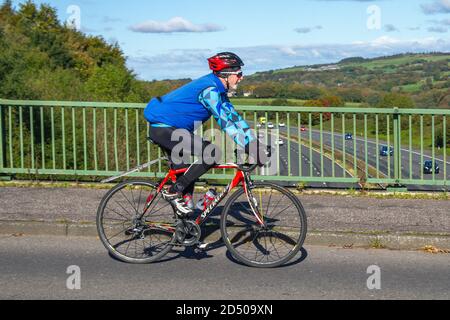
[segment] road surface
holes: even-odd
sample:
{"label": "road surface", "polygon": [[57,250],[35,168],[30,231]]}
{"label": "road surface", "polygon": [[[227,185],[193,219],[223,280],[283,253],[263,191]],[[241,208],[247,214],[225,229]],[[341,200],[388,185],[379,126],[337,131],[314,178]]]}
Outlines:
{"label": "road surface", "polygon": [[[231,259],[223,246],[196,257],[192,252],[174,252],[163,262],[147,265],[132,265],[119,262],[111,258],[97,238],[35,237],[21,237],[1,236],[0,241],[0,287],[0,299],[157,299],[168,300],[191,299],[195,300],[224,299],[262,300],[269,299],[281,300],[288,299],[450,299],[449,254],[432,254],[416,251],[397,251],[366,249],[348,249],[333,247],[307,246],[291,265],[282,268],[258,270],[240,265]],[[74,267],[68,270],[71,265],[80,270],[80,290],[76,289],[77,281],[68,281],[69,277],[74,276]],[[368,279],[373,288],[368,289]]]}

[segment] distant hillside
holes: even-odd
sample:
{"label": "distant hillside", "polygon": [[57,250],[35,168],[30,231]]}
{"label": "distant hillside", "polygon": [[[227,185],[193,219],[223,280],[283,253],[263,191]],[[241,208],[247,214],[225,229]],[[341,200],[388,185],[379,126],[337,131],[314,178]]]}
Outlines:
{"label": "distant hillside", "polygon": [[316,98],[322,94],[336,94],[342,97],[345,101],[354,102],[365,102],[371,105],[376,105],[379,97],[388,93],[404,94],[412,98],[419,107],[449,107],[450,69],[450,53],[428,53],[426,54],[405,54],[369,59],[358,57],[347,58],[334,64],[326,64],[303,66],[257,73],[246,78],[241,93],[247,96],[270,98],[288,98],[307,99]]}

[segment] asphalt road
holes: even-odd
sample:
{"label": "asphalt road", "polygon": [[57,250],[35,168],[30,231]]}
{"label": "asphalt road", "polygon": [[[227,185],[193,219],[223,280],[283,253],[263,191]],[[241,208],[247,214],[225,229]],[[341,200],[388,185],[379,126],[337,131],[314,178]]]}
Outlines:
{"label": "asphalt road", "polygon": [[[375,168],[378,168],[379,173],[389,178],[394,178],[394,156],[383,156],[379,155],[379,148],[383,145],[387,145],[387,141],[379,140],[377,148],[377,142],[371,139],[367,139],[367,156],[365,152],[366,144],[366,140],[357,137],[350,141],[343,141],[341,133],[334,133],[334,142],[336,150],[342,150],[345,143],[346,152],[352,155],[355,155],[362,160],[367,160],[368,164]],[[433,180],[433,174],[424,174],[422,163],[426,160],[432,160],[432,155],[424,151],[422,156],[420,150],[411,149],[403,144],[401,150],[401,178],[418,180],[416,179]],[[440,168],[440,172],[435,175],[435,179],[444,179],[444,166],[447,166],[447,179],[450,179],[450,162],[444,163],[442,157],[435,157],[436,162]],[[332,139],[333,135],[329,132],[323,131],[323,140],[324,144],[330,147],[332,146]],[[421,190],[428,189],[439,189],[442,187],[424,186],[412,186],[415,189]],[[320,131],[314,130],[312,132],[313,140],[320,141]],[[391,141],[391,148],[393,146]]]}
{"label": "asphalt road", "polygon": [[[281,176],[300,176],[309,178],[312,177],[320,178],[331,177],[333,176],[333,165],[335,177],[351,177],[351,175],[341,166],[337,163],[333,163],[331,159],[312,149],[312,158],[310,155],[310,151],[309,147],[302,145],[301,151],[298,143],[291,141],[290,145],[286,139],[282,138],[284,143],[278,147],[279,161],[279,172]],[[338,183],[320,182],[308,182],[307,185],[311,187],[326,187],[339,188],[344,186]],[[284,185],[293,186],[299,183],[294,181],[288,182],[278,181]],[[290,149],[290,158],[289,156],[288,149]]]}
{"label": "asphalt road", "polygon": [[[269,299],[281,300],[290,299],[450,299],[449,255],[436,255],[415,251],[395,251],[368,249],[347,249],[332,247],[307,246],[291,265],[276,269],[255,269],[243,266],[232,260],[223,246],[196,257],[192,252],[174,252],[163,262],[147,265],[132,265],[119,262],[111,258],[97,238],[33,237],[4,237],[0,237],[0,299],[161,299],[165,300],[252,299],[260,300]],[[67,274],[68,266],[78,266],[80,273],[80,289],[67,289],[67,281],[73,274]],[[367,284],[368,279],[375,276],[373,269],[368,273],[369,266],[379,267],[379,280],[371,284],[380,284],[380,289],[368,289]],[[72,286],[78,282],[69,282]]]}
{"label": "asphalt road", "polygon": [[[283,145],[276,145],[279,164],[279,170],[276,172],[281,176],[299,176],[309,178],[321,178],[332,177],[334,172],[334,177],[345,177],[350,178],[351,176],[349,172],[336,162],[334,162],[328,157],[313,149],[311,152],[308,146],[302,145],[300,150],[299,142],[291,141],[289,142],[285,137],[279,137],[283,141]],[[308,182],[306,186],[320,188],[322,187],[341,188],[349,187],[349,185],[347,184],[324,182]],[[296,186],[299,181],[284,181],[281,179],[277,183],[287,186]],[[269,130],[268,135],[268,142],[272,141],[270,137],[271,134],[274,142],[277,138],[277,134],[272,134]],[[350,187],[358,187],[356,183]],[[288,151],[290,148],[290,154]]]}

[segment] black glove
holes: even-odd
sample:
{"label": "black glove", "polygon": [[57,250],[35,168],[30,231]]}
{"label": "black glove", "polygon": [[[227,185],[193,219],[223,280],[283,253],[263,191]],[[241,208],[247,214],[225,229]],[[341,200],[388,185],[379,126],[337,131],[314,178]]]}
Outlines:
{"label": "black glove", "polygon": [[247,154],[248,154],[252,164],[256,163],[259,165],[258,166],[262,167],[269,162],[272,154],[272,149],[271,147],[266,145],[260,141],[256,139],[251,142],[251,143],[247,145],[245,150]]}

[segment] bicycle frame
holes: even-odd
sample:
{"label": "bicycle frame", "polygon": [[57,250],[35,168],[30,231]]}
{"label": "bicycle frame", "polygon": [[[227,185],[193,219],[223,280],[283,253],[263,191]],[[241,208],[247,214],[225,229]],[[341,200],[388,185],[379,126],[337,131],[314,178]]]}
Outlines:
{"label": "bicycle frame", "polygon": [[[224,164],[215,166],[214,169],[233,169],[237,170],[236,174],[232,180],[224,190],[223,192],[216,196],[214,200],[210,204],[195,221],[197,225],[203,224],[208,218],[210,214],[229,193],[229,192],[242,183],[243,188],[253,213],[258,222],[261,226],[265,226],[264,220],[259,210],[257,202],[253,196],[250,189],[252,185],[252,181],[249,173],[244,172],[240,170],[238,165],[234,164]],[[170,169],[168,173],[158,186],[155,195],[149,195],[144,211],[142,215],[143,216],[151,205],[157,194],[161,192],[165,185],[170,181],[175,184],[178,176],[183,175],[189,168],[184,168],[182,169]]]}

